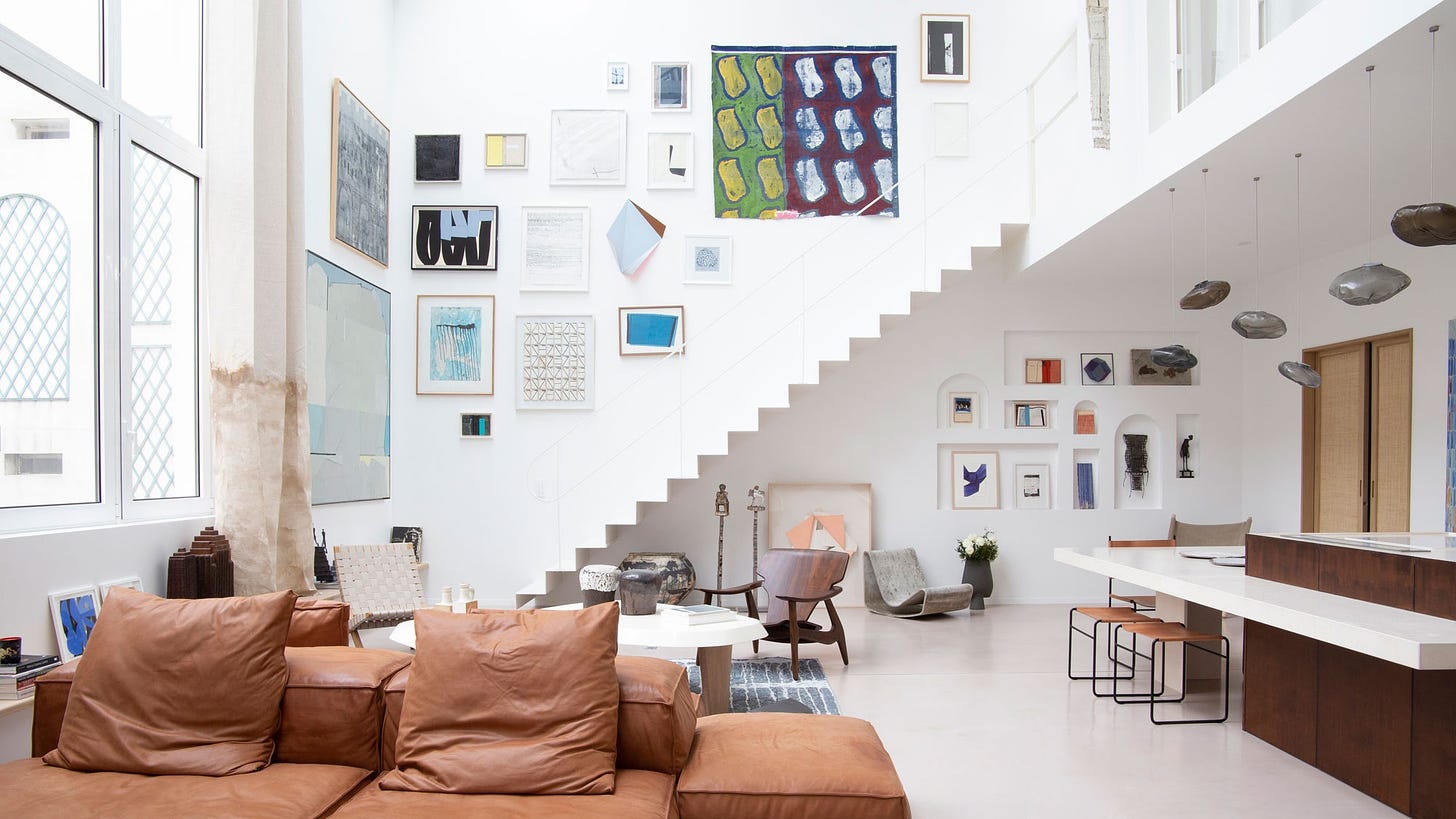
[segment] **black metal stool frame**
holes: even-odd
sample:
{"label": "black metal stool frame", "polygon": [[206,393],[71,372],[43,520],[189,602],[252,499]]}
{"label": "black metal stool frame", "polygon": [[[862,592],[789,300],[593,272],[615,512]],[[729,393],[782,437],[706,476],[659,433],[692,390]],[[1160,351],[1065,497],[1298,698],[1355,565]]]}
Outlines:
{"label": "black metal stool frame", "polygon": [[[1100,681],[1123,679],[1132,679],[1136,672],[1135,668],[1136,662],[1130,663],[1123,662],[1114,655],[1119,651],[1129,651],[1136,654],[1136,639],[1131,647],[1125,647],[1112,642],[1109,646],[1109,658],[1115,664],[1111,675],[1102,675],[1097,673],[1098,643],[1097,631],[1099,626],[1105,626],[1108,633],[1109,641],[1116,641],[1112,626],[1117,625],[1109,621],[1093,619],[1092,629],[1090,633],[1074,626],[1078,606],[1069,610],[1067,645],[1067,677],[1072,680],[1091,680],[1093,696],[1105,698],[1116,695],[1116,685],[1114,681],[1114,691],[1110,693],[1100,692],[1096,684]],[[1090,674],[1084,675],[1074,674],[1072,669],[1073,631],[1091,639],[1093,643],[1090,655]],[[1131,670],[1128,676],[1118,676],[1117,665]],[[1151,655],[1140,655],[1152,662]]]}
{"label": "black metal stool frame", "polygon": [[[1175,699],[1162,697],[1166,689],[1166,667],[1167,641],[1156,638],[1150,638],[1152,644],[1148,656],[1136,652],[1137,632],[1126,632],[1133,637],[1133,673],[1127,678],[1113,678],[1113,700],[1120,704],[1148,702],[1150,721],[1156,725],[1185,724],[1209,724],[1226,722],[1229,714],[1231,641],[1224,635],[1219,636],[1223,649],[1222,653],[1190,641],[1178,641],[1182,646],[1184,663],[1186,668],[1187,650],[1190,645],[1195,649],[1223,659],[1223,713],[1218,719],[1158,720],[1155,710],[1157,703],[1174,704],[1183,702],[1186,696],[1186,690],[1180,692],[1180,696]],[[1151,691],[1145,694],[1123,694],[1118,691],[1117,679],[1129,679],[1136,675],[1137,658],[1141,656],[1150,659],[1150,672],[1157,656],[1159,644],[1163,644],[1157,691]],[[1117,624],[1114,634],[1121,631],[1122,624]]]}

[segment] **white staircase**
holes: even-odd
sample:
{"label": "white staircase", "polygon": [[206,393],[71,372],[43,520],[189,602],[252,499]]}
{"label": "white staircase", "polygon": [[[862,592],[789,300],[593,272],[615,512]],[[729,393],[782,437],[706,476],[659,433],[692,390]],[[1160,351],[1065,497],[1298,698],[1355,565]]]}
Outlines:
{"label": "white staircase", "polygon": [[[792,392],[818,383],[824,365],[849,360],[854,343],[872,340],[941,290],[943,276],[970,270],[1019,236],[1031,218],[1036,139],[1077,99],[1075,93],[1052,112],[1037,114],[1036,85],[1047,73],[1045,68],[1034,81],[972,127],[973,158],[937,158],[903,174],[891,196],[899,201],[899,218],[854,217],[814,219],[815,240],[737,303],[703,323],[686,325],[686,348],[667,355],[544,450],[527,470],[527,488],[539,507],[532,511],[532,530],[547,533],[546,542],[532,545],[543,574],[514,595],[517,607],[530,606],[564,582],[570,584],[581,565],[599,561],[594,555],[609,546],[617,527],[637,524],[642,504],[668,501],[673,481],[697,479],[700,458],[727,455],[731,433],[757,431],[763,411],[789,408]],[[1047,66],[1076,56],[1069,37]]]}

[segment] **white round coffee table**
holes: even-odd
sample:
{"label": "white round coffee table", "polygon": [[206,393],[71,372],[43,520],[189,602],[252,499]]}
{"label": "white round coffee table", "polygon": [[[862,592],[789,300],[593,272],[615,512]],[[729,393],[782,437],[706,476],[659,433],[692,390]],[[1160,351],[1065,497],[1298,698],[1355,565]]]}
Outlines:
{"label": "white round coffee table", "polygon": [[[733,644],[759,640],[767,635],[759,620],[737,614],[733,620],[701,625],[681,626],[666,620],[659,614],[636,616],[619,617],[618,643],[624,646],[659,648],[697,648],[696,662],[700,669],[703,705],[709,714],[726,713],[729,703],[729,677]],[[389,636],[392,641],[410,648],[415,648],[414,622],[408,621],[396,625]],[[551,611],[581,609],[581,603],[550,607]]]}

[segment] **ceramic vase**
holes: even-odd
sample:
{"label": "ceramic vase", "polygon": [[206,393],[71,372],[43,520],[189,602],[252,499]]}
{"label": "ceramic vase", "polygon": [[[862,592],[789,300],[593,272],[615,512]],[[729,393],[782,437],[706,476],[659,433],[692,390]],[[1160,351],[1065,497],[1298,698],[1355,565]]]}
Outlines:
{"label": "ceramic vase", "polygon": [[973,585],[973,596],[969,606],[970,610],[985,610],[984,598],[991,596],[993,589],[993,578],[990,561],[965,559],[963,569],[962,582]]}
{"label": "ceramic vase", "polygon": [[622,570],[619,578],[617,595],[620,602],[621,614],[627,616],[639,616],[655,614],[663,583],[663,575],[654,569],[644,568]]}
{"label": "ceramic vase", "polygon": [[620,565],[623,572],[633,569],[649,569],[658,572],[663,580],[658,601],[669,604],[678,604],[695,587],[696,577],[693,565],[682,552],[632,552],[627,555]]}
{"label": "ceramic vase", "polygon": [[614,601],[619,583],[620,570],[615,566],[599,564],[585,566],[579,574],[583,608]]}

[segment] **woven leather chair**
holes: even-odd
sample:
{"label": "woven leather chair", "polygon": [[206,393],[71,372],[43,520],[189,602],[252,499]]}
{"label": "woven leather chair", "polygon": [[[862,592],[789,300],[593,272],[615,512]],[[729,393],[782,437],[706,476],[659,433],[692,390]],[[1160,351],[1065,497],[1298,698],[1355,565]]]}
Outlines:
{"label": "woven leather chair", "polygon": [[341,596],[350,607],[349,635],[356,646],[362,646],[359,629],[390,627],[413,618],[415,610],[425,606],[424,595],[412,544],[406,543],[375,545],[338,546],[334,549]]}

